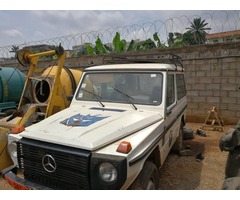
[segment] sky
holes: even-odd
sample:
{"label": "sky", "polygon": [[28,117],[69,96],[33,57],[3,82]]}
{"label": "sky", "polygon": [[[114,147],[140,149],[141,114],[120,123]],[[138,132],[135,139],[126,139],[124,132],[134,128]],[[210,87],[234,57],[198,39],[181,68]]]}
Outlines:
{"label": "sky", "polygon": [[[43,0],[34,2],[34,5],[29,5],[31,1],[15,1],[9,0],[7,5],[1,6],[0,15],[0,47],[26,43],[33,41],[39,41],[57,37],[65,36],[80,33],[84,33],[104,29],[136,24],[142,25],[142,24],[158,20],[165,21],[171,18],[174,18],[182,16],[200,16],[205,13],[216,11],[217,8],[222,9],[221,4],[226,0],[215,0],[201,1],[202,3],[207,2],[208,8],[202,7],[195,2],[195,6],[189,7],[185,0],[178,1],[176,0],[172,0],[170,4],[161,3],[161,0],[156,1],[152,0],[145,1],[141,5],[140,1],[132,0],[134,3],[130,3],[131,0],[112,1],[100,0],[93,0],[89,3],[82,5],[81,1],[67,0],[65,4],[61,3],[59,4],[53,1],[47,1]],[[80,3],[81,5],[75,6],[76,2]],[[209,3],[212,1],[216,3],[212,5]],[[225,3],[222,8],[227,8]],[[28,7],[22,7],[22,5],[28,5]],[[47,8],[42,5],[48,5]],[[227,1],[231,2],[232,0]]]}

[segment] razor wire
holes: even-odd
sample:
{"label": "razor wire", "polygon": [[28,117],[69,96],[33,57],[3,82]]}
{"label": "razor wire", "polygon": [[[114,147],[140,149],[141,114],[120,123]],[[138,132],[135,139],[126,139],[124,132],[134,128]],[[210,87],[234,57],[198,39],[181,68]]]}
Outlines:
{"label": "razor wire", "polygon": [[[15,53],[17,53],[13,51],[13,45],[19,49],[27,47],[42,45],[57,46],[61,43],[65,50],[75,51],[73,49],[78,49],[82,46],[91,44],[94,45],[98,37],[105,44],[111,44],[117,31],[120,34],[121,38],[129,42],[133,40],[143,41],[148,39],[152,39],[154,33],[157,33],[160,39],[161,43],[165,44],[166,48],[168,45],[169,33],[178,33],[183,34],[186,32],[186,28],[190,26],[194,19],[201,17],[207,24],[206,28],[210,28],[210,30],[206,31],[207,34],[216,33],[223,33],[223,32],[240,30],[240,11],[231,11],[217,11],[209,12],[201,14],[201,16],[197,15],[189,16],[184,15],[177,17],[173,17],[166,20],[156,20],[152,22],[148,22],[143,24],[135,24],[123,26],[112,28],[100,29],[100,30],[74,34],[42,40],[36,41],[26,42],[23,44],[15,44],[8,46],[0,47],[0,61],[15,59]],[[234,37],[234,34],[231,36]]]}

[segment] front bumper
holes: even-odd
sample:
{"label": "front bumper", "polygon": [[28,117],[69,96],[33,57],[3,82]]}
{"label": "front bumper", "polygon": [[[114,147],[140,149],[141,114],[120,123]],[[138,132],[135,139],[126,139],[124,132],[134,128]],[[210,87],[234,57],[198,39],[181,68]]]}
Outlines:
{"label": "front bumper", "polygon": [[1,171],[1,173],[4,179],[14,188],[18,190],[50,190],[50,188],[40,185],[37,184],[19,177],[14,172],[18,168],[14,165],[11,166]]}

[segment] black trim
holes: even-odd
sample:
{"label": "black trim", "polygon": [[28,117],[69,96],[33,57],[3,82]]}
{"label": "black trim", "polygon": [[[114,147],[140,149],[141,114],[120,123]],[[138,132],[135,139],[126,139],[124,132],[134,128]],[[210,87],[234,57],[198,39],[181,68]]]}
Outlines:
{"label": "black trim", "polygon": [[[127,178],[127,161],[126,157],[121,156],[109,155],[94,153],[92,155],[90,168],[91,174],[91,189],[96,190],[104,189],[105,190],[112,190],[121,189]],[[99,168],[102,163],[110,163],[114,166],[117,171],[117,179],[113,182],[108,183],[108,182],[103,181],[99,175]]]}
{"label": "black trim", "polygon": [[[86,150],[50,143],[24,138],[21,138],[17,143],[17,149],[19,168],[24,169],[24,179],[28,181],[54,189],[90,189],[90,173],[89,168],[91,156],[91,152]],[[43,168],[42,159],[47,154],[51,155],[55,161],[55,171],[50,172]]]}
{"label": "black trim", "polygon": [[162,133],[155,139],[153,143],[149,146],[148,147],[142,154],[133,159],[129,161],[129,166],[131,166],[143,159],[148,153],[152,151],[159,142],[165,135],[167,132],[177,120],[184,112],[187,107],[187,104],[172,122],[171,122],[170,126],[169,124],[168,127],[166,127]]}

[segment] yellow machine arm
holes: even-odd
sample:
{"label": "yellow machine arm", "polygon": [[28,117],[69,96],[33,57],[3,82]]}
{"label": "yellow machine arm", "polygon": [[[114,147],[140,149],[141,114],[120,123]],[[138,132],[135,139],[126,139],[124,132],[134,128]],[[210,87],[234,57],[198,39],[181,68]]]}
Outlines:
{"label": "yellow machine arm", "polygon": [[45,118],[53,114],[62,109],[66,108],[66,104],[63,100],[61,95],[59,95],[62,90],[62,86],[60,82],[60,78],[64,63],[65,57],[66,57],[66,53],[63,48],[64,47],[58,46],[55,50],[44,52],[33,54],[29,51],[25,49],[22,49],[22,50],[18,52],[18,56],[17,57],[19,62],[24,66],[30,66],[28,74],[26,78],[26,79],[23,91],[20,101],[19,106],[19,108],[24,105],[24,96],[27,91],[26,90],[28,89],[28,85],[32,78],[36,68],[39,58],[43,56],[53,55],[57,55],[58,59],[58,65],[53,84],[51,85],[53,86],[50,95],[45,115]]}

